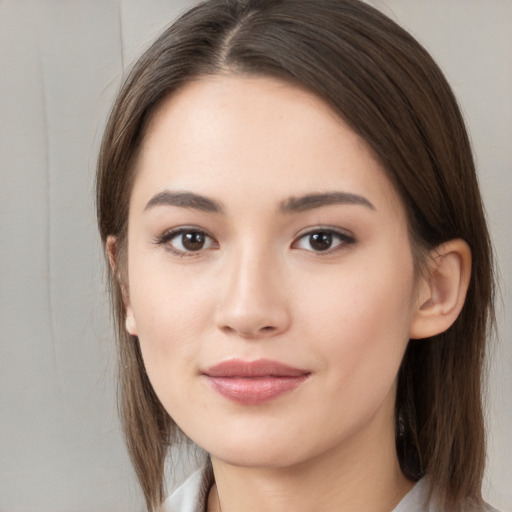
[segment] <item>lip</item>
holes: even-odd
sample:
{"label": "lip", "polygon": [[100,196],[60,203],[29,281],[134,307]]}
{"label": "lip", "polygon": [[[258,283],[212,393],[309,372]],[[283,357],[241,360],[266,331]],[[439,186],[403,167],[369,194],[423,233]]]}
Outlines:
{"label": "lip", "polygon": [[261,359],[254,361],[246,361],[239,359],[232,359],[213,366],[202,372],[203,375],[214,390],[226,398],[238,403],[248,405],[262,404],[298,388],[310,375],[309,371],[289,366],[279,362],[265,359]]}

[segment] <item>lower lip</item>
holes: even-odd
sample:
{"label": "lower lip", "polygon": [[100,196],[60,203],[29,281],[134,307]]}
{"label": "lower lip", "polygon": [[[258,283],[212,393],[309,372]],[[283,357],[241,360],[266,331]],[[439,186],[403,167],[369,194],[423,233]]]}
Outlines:
{"label": "lower lip", "polygon": [[214,377],[206,376],[207,380],[214,390],[223,396],[237,403],[248,405],[252,405],[261,404],[272,400],[288,392],[294,391],[308,378],[307,374],[299,376],[291,376],[275,377],[275,376],[251,378],[233,377]]}

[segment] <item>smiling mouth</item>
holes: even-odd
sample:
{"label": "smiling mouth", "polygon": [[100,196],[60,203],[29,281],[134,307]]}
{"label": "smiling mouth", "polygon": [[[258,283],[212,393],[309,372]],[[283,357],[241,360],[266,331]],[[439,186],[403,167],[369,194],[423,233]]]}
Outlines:
{"label": "smiling mouth", "polygon": [[262,359],[254,361],[245,361],[238,359],[232,359],[211,367],[202,373],[211,387],[222,396],[239,404],[250,405],[262,404],[298,388],[310,376],[311,372],[293,367],[274,361]]}

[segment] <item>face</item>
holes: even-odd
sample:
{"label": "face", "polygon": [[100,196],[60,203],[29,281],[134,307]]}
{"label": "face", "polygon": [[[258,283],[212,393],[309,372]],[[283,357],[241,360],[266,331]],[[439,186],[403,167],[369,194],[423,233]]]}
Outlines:
{"label": "face", "polygon": [[218,460],[246,466],[291,466],[327,453],[347,452],[360,441],[375,448],[384,433],[392,433],[396,376],[409,338],[416,307],[415,276],[404,210],[393,187],[363,141],[335,115],[323,101],[308,92],[273,79],[223,76],[194,81],[162,104],[150,124],[136,170],[129,213],[127,292],[128,331],[138,336],[147,373],[164,407],[186,434]]}

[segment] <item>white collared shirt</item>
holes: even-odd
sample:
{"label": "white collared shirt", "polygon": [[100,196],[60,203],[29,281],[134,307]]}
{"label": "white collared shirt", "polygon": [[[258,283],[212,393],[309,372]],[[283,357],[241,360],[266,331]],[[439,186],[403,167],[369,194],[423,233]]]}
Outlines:
{"label": "white collared shirt", "polygon": [[[207,499],[209,490],[213,482],[213,474],[210,466],[208,465],[192,473],[183,484],[178,487],[167,499],[163,505],[161,512],[205,512]],[[427,503],[428,489],[428,478],[422,478],[415,485],[404,497],[396,507],[390,512],[438,512],[432,503]],[[477,510],[474,509],[470,512],[499,512],[489,505],[485,505]]]}

